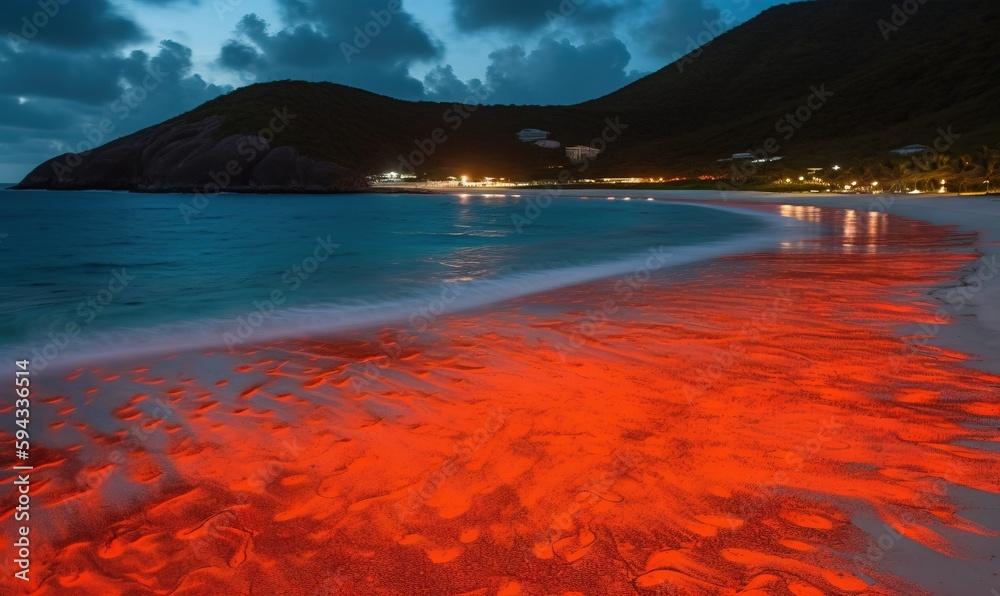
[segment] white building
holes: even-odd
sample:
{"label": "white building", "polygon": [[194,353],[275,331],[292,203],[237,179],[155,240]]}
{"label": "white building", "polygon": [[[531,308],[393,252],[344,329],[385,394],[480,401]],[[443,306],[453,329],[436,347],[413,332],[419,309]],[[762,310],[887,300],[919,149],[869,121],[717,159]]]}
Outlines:
{"label": "white building", "polygon": [[534,142],[548,139],[550,132],[537,129],[522,129],[517,135],[522,142]]}
{"label": "white building", "polygon": [[749,161],[753,163],[764,163],[783,160],[783,156],[772,156],[760,158],[755,158],[754,154],[750,153],[735,153],[729,158],[718,159],[717,162]]}
{"label": "white building", "polygon": [[923,152],[923,151],[931,149],[924,145],[914,144],[898,149],[892,150],[891,153],[899,155],[909,155]]}
{"label": "white building", "polygon": [[566,156],[572,161],[576,162],[595,158],[600,154],[600,150],[587,146],[578,145],[566,147]]}

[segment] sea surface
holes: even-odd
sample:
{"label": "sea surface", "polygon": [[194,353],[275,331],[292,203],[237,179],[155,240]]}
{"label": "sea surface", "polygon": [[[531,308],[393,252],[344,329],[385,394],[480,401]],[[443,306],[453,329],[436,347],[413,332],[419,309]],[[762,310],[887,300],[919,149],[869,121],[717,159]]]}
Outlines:
{"label": "sea surface", "polygon": [[427,326],[438,316],[577,283],[670,267],[775,241],[766,219],[724,209],[650,201],[643,197],[613,200],[503,193],[450,195],[218,195],[196,203],[193,196],[91,192],[4,191],[0,191],[3,208],[0,248],[0,353],[13,357],[32,356],[36,366],[56,361],[69,365],[88,358],[193,348],[245,346],[264,338],[326,332],[379,324]]}

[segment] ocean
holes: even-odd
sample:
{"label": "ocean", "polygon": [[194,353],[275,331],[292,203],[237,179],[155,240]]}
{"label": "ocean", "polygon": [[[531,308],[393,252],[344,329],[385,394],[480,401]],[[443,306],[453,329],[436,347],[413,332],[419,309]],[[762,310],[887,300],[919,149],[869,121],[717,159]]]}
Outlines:
{"label": "ocean", "polygon": [[37,369],[52,363],[69,366],[92,359],[190,349],[245,347],[260,339],[342,331],[357,327],[392,324],[425,327],[437,316],[574,284],[638,272],[643,274],[776,241],[766,218],[730,210],[652,201],[640,196],[616,200],[506,192],[445,195],[217,195],[198,202],[193,196],[99,192],[5,191],[0,196],[4,200],[0,269],[4,282],[0,302],[0,354],[30,358]]}
{"label": "ocean", "polygon": [[[998,490],[990,474],[1000,462],[990,451],[998,378],[975,368],[975,357],[926,343],[919,325],[941,311],[926,294],[978,259],[973,237],[949,228],[871,211],[788,205],[719,204],[700,206],[669,201],[582,199],[574,197],[403,195],[212,197],[188,223],[182,214],[195,197],[88,193],[3,193],[8,208],[0,225],[5,365],[20,394],[0,422],[17,483],[30,487],[32,568],[43,587],[82,592],[247,593],[251,586],[292,586],[288,593],[462,593],[534,588],[615,593],[646,587],[718,592],[750,585],[760,568],[816,593],[861,593],[873,580],[895,594],[914,592],[888,570],[851,567],[881,526],[905,515],[927,549],[974,551],[976,526],[926,512],[924,494],[941,506],[938,478],[990,497]],[[663,538],[676,530],[711,537],[686,550],[664,548]],[[478,561],[513,561],[512,568],[467,578]],[[636,564],[624,572],[610,537],[623,537]],[[699,570],[696,577],[659,568],[665,556]],[[16,376],[17,358],[31,358],[31,374]],[[808,534],[814,551],[788,548]],[[14,519],[13,493],[0,513]]]}

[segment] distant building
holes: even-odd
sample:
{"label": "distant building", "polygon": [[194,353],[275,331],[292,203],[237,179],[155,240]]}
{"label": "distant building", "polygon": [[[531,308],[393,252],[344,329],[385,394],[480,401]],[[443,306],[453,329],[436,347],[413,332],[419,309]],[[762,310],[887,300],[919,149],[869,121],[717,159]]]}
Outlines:
{"label": "distant building", "polygon": [[522,129],[517,135],[522,142],[535,142],[548,139],[550,132],[537,129]]}
{"label": "distant building", "polygon": [[579,145],[581,146],[572,146],[566,147],[566,155],[571,161],[576,162],[596,158],[601,151],[592,147]]}
{"label": "distant building", "polygon": [[910,155],[923,152],[931,148],[924,145],[917,144],[913,144],[899,149],[891,150],[890,152],[897,155]]}
{"label": "distant building", "polygon": [[389,182],[405,180],[413,180],[417,178],[416,174],[411,174],[392,172],[388,172],[373,176],[376,182]]}
{"label": "distant building", "polygon": [[730,157],[717,160],[719,162],[727,162],[749,160],[755,163],[764,163],[774,161],[779,161],[783,159],[783,156],[773,156],[761,158],[755,158],[753,153],[735,153]]}
{"label": "distant building", "polygon": [[542,140],[540,141],[536,141],[534,144],[540,147],[551,149],[556,149],[561,146],[560,142],[553,140]]}

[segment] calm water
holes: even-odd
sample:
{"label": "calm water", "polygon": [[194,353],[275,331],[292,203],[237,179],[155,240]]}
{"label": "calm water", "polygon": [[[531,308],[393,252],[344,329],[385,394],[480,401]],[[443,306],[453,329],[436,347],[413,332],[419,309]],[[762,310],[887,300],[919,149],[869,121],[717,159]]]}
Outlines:
{"label": "calm water", "polygon": [[248,321],[254,333],[279,334],[408,319],[438,297],[447,296],[449,309],[474,306],[632,270],[656,247],[671,248],[673,265],[705,254],[680,251],[741,239],[766,227],[765,222],[747,215],[692,206],[641,201],[557,199],[540,212],[529,208],[528,193],[522,197],[367,195],[323,196],[218,196],[187,222],[180,206],[193,204],[190,196],[91,192],[81,193],[1,191],[4,208],[0,232],[8,235],[0,244],[0,274],[4,280],[0,305],[0,351],[31,352],[59,339],[70,322],[81,331],[62,352],[90,353],[106,348],[148,348],[160,344],[174,348],[216,343]]}

